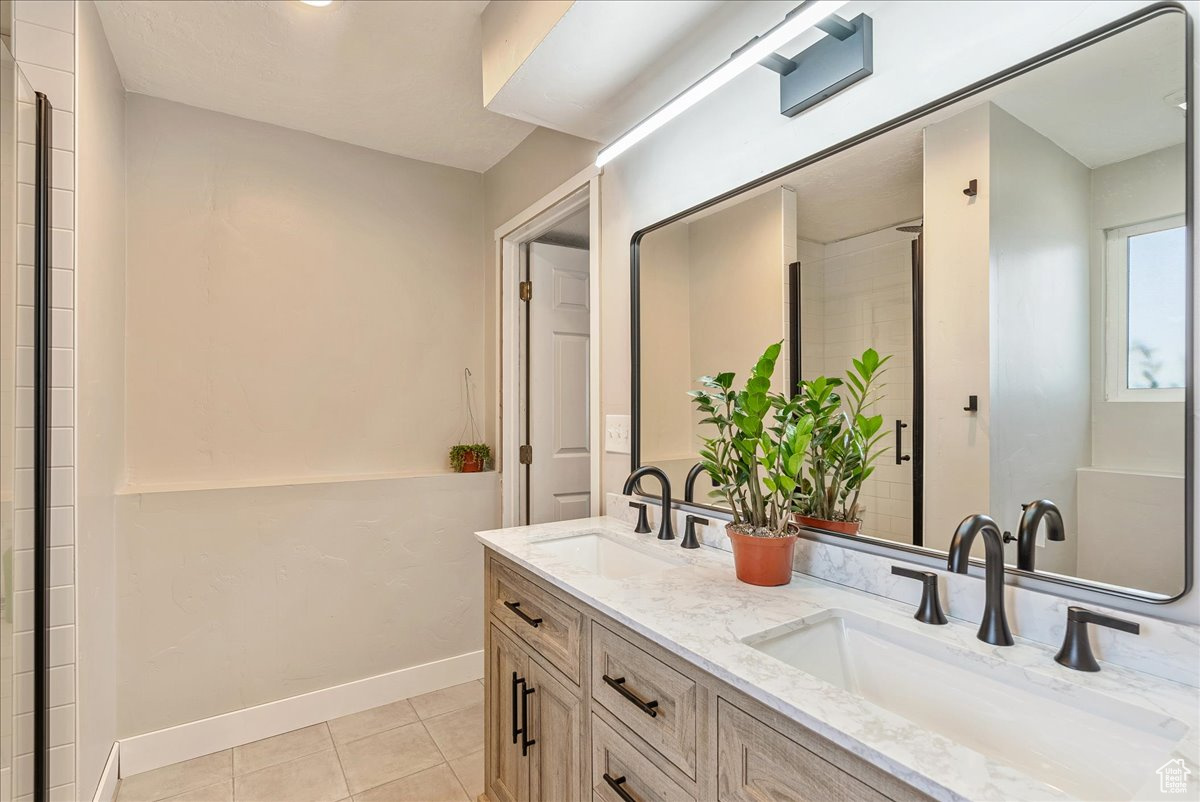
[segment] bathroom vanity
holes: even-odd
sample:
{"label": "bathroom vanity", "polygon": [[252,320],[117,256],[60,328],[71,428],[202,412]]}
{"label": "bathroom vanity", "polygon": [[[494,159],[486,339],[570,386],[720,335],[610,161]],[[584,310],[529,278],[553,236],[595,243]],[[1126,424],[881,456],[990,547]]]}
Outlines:
{"label": "bathroom vanity", "polygon": [[485,552],[487,797],[492,802],[531,800],[690,800],[1157,799],[1158,767],[1176,759],[1195,773],[1200,747],[1195,728],[1200,699],[1197,689],[1112,665],[1090,675],[1057,665],[1051,647],[1019,639],[1014,647],[993,647],[976,640],[974,624],[958,620],[936,627],[913,620],[913,607],[800,575],[784,588],[758,588],[735,581],[730,554],[712,547],[686,551],[609,517],[479,533]]}

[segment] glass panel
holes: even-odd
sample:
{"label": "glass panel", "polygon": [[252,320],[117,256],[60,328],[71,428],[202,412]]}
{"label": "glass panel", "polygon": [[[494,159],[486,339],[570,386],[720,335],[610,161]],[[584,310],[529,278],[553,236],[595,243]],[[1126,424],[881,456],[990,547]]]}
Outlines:
{"label": "glass panel", "polygon": [[1185,387],[1185,344],[1186,284],[1185,265],[1186,231],[1184,226],[1128,237],[1128,362],[1127,385],[1128,389],[1158,389],[1181,388]]}

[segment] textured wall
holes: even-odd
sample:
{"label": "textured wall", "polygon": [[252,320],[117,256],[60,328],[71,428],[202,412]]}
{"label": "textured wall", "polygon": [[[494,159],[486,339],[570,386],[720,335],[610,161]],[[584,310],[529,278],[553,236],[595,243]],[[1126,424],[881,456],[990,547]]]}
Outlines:
{"label": "textured wall", "polygon": [[497,474],[480,474],[125,495],[118,502],[118,548],[119,737],[129,736],[482,649],[482,551],[472,532],[494,526],[498,497]]}
{"label": "textured wall", "polygon": [[393,156],[293,131],[138,95],[128,96],[127,450],[129,482],[136,487],[421,473],[449,470],[446,453],[463,426],[462,368],[483,375],[484,291],[481,268],[482,175]]}
{"label": "textured wall", "polygon": [[79,786],[84,796],[93,793],[116,736],[116,588],[114,583],[116,542],[114,493],[124,482],[124,420],[125,274],[125,92],[92,1],[78,3],[78,116],[78,237],[77,293],[87,302],[78,304],[77,463],[78,468],[77,527],[78,642]]}

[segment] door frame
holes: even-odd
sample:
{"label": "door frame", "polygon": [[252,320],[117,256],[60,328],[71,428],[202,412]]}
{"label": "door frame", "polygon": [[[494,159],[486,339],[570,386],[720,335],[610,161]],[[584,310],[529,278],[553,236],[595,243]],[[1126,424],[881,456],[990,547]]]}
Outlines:
{"label": "door frame", "polygon": [[521,389],[520,366],[521,353],[519,284],[521,280],[521,246],[534,240],[586,205],[589,210],[589,457],[590,509],[593,516],[599,514],[601,503],[602,433],[600,363],[600,298],[601,276],[600,243],[600,168],[589,166],[495,230],[496,263],[499,267],[495,340],[497,352],[497,430],[500,434],[499,461],[502,527],[518,526],[522,485],[519,458],[522,422],[519,414]]}

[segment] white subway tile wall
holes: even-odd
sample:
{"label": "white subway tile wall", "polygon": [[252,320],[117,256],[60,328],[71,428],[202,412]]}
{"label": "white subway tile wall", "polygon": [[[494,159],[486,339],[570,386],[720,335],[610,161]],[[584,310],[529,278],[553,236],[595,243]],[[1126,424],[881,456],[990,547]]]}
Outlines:
{"label": "white subway tile wall", "polygon": [[[15,58],[34,91],[45,92],[55,110],[51,118],[51,349],[51,474],[49,643],[50,647],[49,706],[49,779],[52,799],[76,799],[75,622],[74,450],[74,149],[75,7],[72,0],[15,0],[13,46]],[[14,734],[12,786],[0,790],[4,798],[23,802],[32,798],[32,726],[33,605],[32,590],[33,327],[32,292],[34,238],[33,221],[33,186],[36,130],[34,98],[27,88],[18,97],[18,210],[17,375],[15,463],[18,469],[14,491],[14,620],[16,635],[13,692],[20,721]]]}
{"label": "white subway tile wall", "polygon": [[[801,345],[803,378],[810,379],[819,374],[841,378],[868,346],[891,358],[885,378],[884,398],[870,410],[884,416],[884,429],[894,431],[899,420],[909,427],[902,430],[902,454],[911,455],[913,406],[912,236],[889,229],[827,244],[801,240],[798,249],[802,264],[801,288],[802,322]],[[894,452],[889,451],[878,461],[875,473],[865,482],[860,500],[864,507],[863,530],[875,536],[906,543],[913,542],[912,460],[896,465]],[[894,448],[894,436],[885,444]]]}

